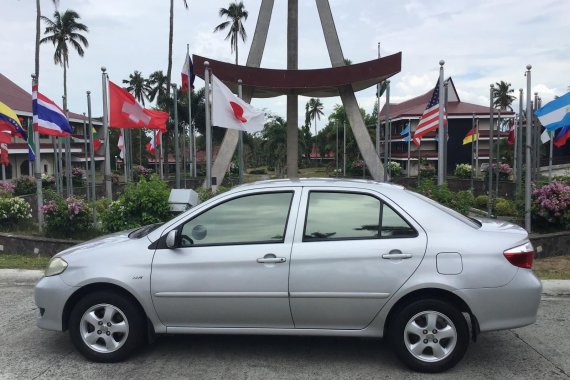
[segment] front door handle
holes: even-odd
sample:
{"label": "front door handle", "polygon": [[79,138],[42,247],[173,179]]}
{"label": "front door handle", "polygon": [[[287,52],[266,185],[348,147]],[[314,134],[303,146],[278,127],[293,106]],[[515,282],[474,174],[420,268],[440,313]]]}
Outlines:
{"label": "front door handle", "polygon": [[267,254],[262,258],[260,258],[256,259],[257,263],[269,264],[282,263],[286,262],[286,258],[284,257],[276,257],[276,255],[272,254]]}
{"label": "front door handle", "polygon": [[392,250],[387,254],[383,254],[382,257],[384,259],[395,260],[408,259],[412,257],[412,254],[407,254],[403,253],[399,250]]}

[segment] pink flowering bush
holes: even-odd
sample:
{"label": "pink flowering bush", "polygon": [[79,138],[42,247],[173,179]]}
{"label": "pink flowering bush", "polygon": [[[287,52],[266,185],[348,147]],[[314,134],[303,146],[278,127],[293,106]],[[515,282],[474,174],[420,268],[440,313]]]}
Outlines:
{"label": "pink flowering bush", "polygon": [[151,179],[150,178],[153,172],[153,170],[149,168],[145,168],[145,167],[141,165],[137,165],[133,167],[132,176],[133,174],[133,179],[136,183],[137,182],[142,178],[144,177],[147,181]]}
{"label": "pink flowering bush", "polygon": [[0,181],[0,198],[9,197],[11,197],[15,191],[16,185],[9,181]]}
{"label": "pink flowering bush", "polygon": [[46,196],[47,202],[40,208],[45,217],[46,236],[58,237],[73,238],[89,229],[91,220],[90,215],[90,209],[84,199],[75,196],[71,196],[65,199],[58,194],[51,191],[47,191]]}
{"label": "pink flowering bush", "polygon": [[512,174],[513,170],[507,163],[501,163],[497,164],[493,164],[492,168],[493,172],[496,176],[497,172],[499,175],[499,179],[502,180],[507,180],[510,176]]}
{"label": "pink flowering bush", "polygon": [[540,228],[544,228],[553,227],[557,228],[570,229],[570,186],[560,183],[556,181],[538,188],[535,188],[532,193],[532,214],[533,218],[538,224]]}

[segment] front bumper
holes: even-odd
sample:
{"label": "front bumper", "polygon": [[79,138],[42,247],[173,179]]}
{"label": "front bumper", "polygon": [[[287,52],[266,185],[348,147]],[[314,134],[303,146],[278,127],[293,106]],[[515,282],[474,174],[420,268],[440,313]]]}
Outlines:
{"label": "front bumper", "polygon": [[64,307],[66,302],[76,289],[63,282],[60,275],[44,277],[36,284],[34,292],[35,302],[40,311],[40,315],[37,321],[37,326],[43,329],[58,331],[63,331],[63,322],[62,320]]}
{"label": "front bumper", "polygon": [[528,325],[534,323],[537,317],[537,313],[541,297],[542,285],[540,281],[531,270],[519,269],[512,280],[506,286],[496,288],[462,289],[455,291],[458,296],[465,300],[478,320],[481,332],[506,329],[516,328]]}

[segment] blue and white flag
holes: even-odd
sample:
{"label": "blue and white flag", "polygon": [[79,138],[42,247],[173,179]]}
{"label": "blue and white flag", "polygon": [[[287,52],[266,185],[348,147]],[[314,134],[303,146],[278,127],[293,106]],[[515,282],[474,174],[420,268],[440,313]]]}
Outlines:
{"label": "blue and white flag", "polygon": [[411,137],[409,134],[405,136],[402,139],[402,141],[407,142],[411,141]]}
{"label": "blue and white flag", "polygon": [[570,91],[564,95],[548,103],[536,111],[535,114],[546,129],[550,131],[554,131],[565,126],[570,125]]}
{"label": "blue and white flag", "polygon": [[34,84],[32,93],[33,97],[33,119],[34,129],[40,133],[46,135],[67,137],[72,133],[72,129],[63,110],[54,102],[42,94],[38,92],[36,84],[35,86]]}
{"label": "blue and white flag", "polygon": [[405,127],[400,133],[400,135],[404,136],[410,134],[410,125],[408,122],[405,126]]}

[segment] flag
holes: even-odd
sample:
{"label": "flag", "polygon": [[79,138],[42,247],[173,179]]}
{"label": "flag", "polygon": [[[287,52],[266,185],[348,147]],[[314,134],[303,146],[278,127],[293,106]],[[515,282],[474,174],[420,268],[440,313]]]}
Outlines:
{"label": "flag", "polygon": [[103,145],[103,141],[98,136],[98,132],[96,128],[94,127],[92,128],[93,140],[92,142],[93,146],[93,151],[95,152]]}
{"label": "flag", "polygon": [[183,93],[186,93],[189,86],[191,91],[194,89],[194,84],[195,76],[193,70],[193,64],[190,55],[187,53],[186,59],[183,67],[181,73],[182,80],[182,84],[181,89]]}
{"label": "flag", "polygon": [[235,129],[250,132],[257,132],[263,130],[264,124],[264,112],[257,110],[247,103],[233,94],[229,88],[223,84],[224,83],[212,74],[212,99],[213,104],[212,109],[212,125],[224,128]]}
{"label": "flag", "polygon": [[405,127],[400,133],[400,135],[404,136],[405,135],[410,134],[410,125],[408,122],[405,126]]}
{"label": "flag", "polygon": [[27,133],[23,128],[16,113],[4,103],[0,102],[0,122],[5,128],[9,128],[15,135],[24,139],[27,139]]}
{"label": "flag", "polygon": [[535,113],[543,126],[550,131],[552,131],[570,125],[570,91],[564,95],[555,99],[539,109]]}
{"label": "flag", "polygon": [[[146,148],[148,152],[152,155],[156,154],[155,153],[156,148],[161,144],[161,132],[156,132],[156,134],[154,133],[152,134],[151,139],[146,145]],[[155,141],[155,134],[156,136],[156,144]]]}
{"label": "flag", "polygon": [[123,129],[120,129],[118,143],[117,145],[120,151],[120,155],[119,155],[121,159],[124,159],[124,142]]}
{"label": "flag", "polygon": [[11,143],[11,138],[12,138],[11,134],[11,130],[4,129],[0,129],[0,143],[7,144]]}
{"label": "flag", "polygon": [[[415,131],[414,136],[420,138],[427,133],[437,129],[439,124],[439,111],[440,107],[439,102],[439,78],[438,80],[432,94],[432,96],[426,108],[421,117],[418,125]],[[444,113],[444,123],[447,123],[446,119],[446,115]]]}
{"label": "flag", "polygon": [[28,131],[30,131],[30,133],[28,133],[27,146],[28,144],[28,157],[30,162],[35,161],[36,157],[36,149],[34,141],[34,133],[32,133],[32,131],[28,126]]}
{"label": "flag", "polygon": [[8,148],[7,143],[0,143],[0,164],[7,166],[10,164],[8,156]]}
{"label": "flag", "polygon": [[166,112],[151,110],[143,108],[135,99],[133,95],[119,86],[110,81],[109,82],[109,126],[115,128],[141,128],[156,129],[166,132],[166,125],[170,115]]}
{"label": "flag", "polygon": [[555,138],[553,142],[554,145],[558,148],[560,148],[565,145],[566,141],[570,138],[570,124],[566,124],[562,129]]}
{"label": "flag", "polygon": [[551,138],[550,135],[549,131],[546,128],[542,133],[540,137],[541,141],[543,144],[549,142]]}
{"label": "flag", "polygon": [[507,143],[510,145],[514,145],[515,143],[515,129],[514,120],[511,119],[510,124],[509,132],[507,140]]}
{"label": "flag", "polygon": [[411,137],[409,134],[405,136],[402,139],[402,141],[407,142],[411,141]]}
{"label": "flag", "polygon": [[479,134],[477,133],[475,128],[473,128],[468,131],[463,140],[463,145],[465,145],[471,143],[475,141],[479,138]]}
{"label": "flag", "polygon": [[32,87],[33,97],[33,120],[34,130],[36,130],[40,133],[46,135],[67,137],[72,133],[72,129],[63,110],[54,102],[42,94],[38,92],[37,84]]}

